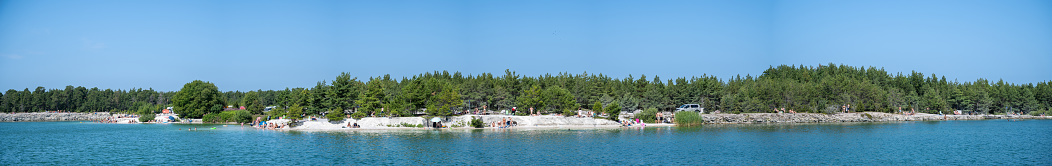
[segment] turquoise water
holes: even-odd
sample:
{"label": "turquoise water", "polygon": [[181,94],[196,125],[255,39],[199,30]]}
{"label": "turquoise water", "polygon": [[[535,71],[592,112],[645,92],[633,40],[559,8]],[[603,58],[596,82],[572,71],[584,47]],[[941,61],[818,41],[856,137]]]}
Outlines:
{"label": "turquoise water", "polygon": [[[382,130],[339,132],[285,132],[217,125],[148,124],[100,124],[84,122],[28,122],[0,123],[0,165],[293,165],[558,165],[860,165],[1049,165],[1052,161],[1052,120],[1032,120],[1020,121],[989,120],[981,121],[906,122],[884,123],[741,125],[708,125],[701,127],[653,127],[642,129],[536,129],[498,130],[486,129],[468,130]],[[198,131],[185,131],[190,127],[198,127]]]}

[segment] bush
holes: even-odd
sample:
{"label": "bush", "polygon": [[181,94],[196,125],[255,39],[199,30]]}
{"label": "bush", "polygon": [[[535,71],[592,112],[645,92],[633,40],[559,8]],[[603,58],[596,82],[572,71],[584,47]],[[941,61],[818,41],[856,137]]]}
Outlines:
{"label": "bush", "polygon": [[253,117],[253,116],[249,111],[245,110],[241,110],[237,111],[232,111],[233,113],[233,115],[231,119],[228,120],[231,121],[239,123],[250,123],[254,120]]}
{"label": "bush", "polygon": [[701,125],[703,122],[703,120],[699,114],[695,112],[691,111],[679,111],[681,112],[676,112],[674,115],[675,123],[680,126],[686,126]]}
{"label": "bush", "polygon": [[352,113],[351,116],[352,118],[356,119],[360,119],[366,116],[367,115],[363,112],[359,111],[359,112]]}
{"label": "bush", "polygon": [[576,111],[574,110],[568,109],[564,109],[562,113],[562,114],[564,114],[562,115],[567,117],[576,115]]}
{"label": "bush", "polygon": [[202,119],[203,122],[214,123],[218,122],[221,120],[219,115],[214,113],[207,113],[209,114],[205,114]]}
{"label": "bush", "polygon": [[286,113],[288,119],[295,121],[301,118],[304,108],[301,106],[297,104],[292,104],[294,105],[290,106]]}
{"label": "bush", "polygon": [[139,122],[146,122],[151,121],[155,119],[155,115],[153,114],[147,114],[143,115],[140,115],[139,119],[138,117]]}
{"label": "bush", "polygon": [[600,101],[596,101],[591,108],[591,110],[599,112],[598,111],[604,110]]}
{"label": "bush", "polygon": [[470,125],[475,128],[482,128],[484,127],[484,123],[481,118],[478,118],[472,117],[472,120],[470,121]]}
{"label": "bush", "polygon": [[156,114],[151,110],[155,109],[157,107],[156,105],[148,104],[143,104],[137,112],[137,113],[140,117],[138,118],[140,123],[141,122],[147,122],[155,119]]}
{"label": "bush", "polygon": [[637,114],[634,116],[646,123],[653,123],[656,121],[657,115],[656,117],[657,111],[657,109],[655,108],[648,108]]}
{"label": "bush", "polygon": [[[1045,111],[1037,110],[1038,111],[1033,111],[1029,112],[1029,115],[1034,116],[1041,116],[1039,115],[1044,114],[1048,115],[1048,113],[1052,112],[1052,111],[1046,110]],[[1050,109],[1052,109],[1051,107]]]}
{"label": "bush", "polygon": [[233,118],[235,113],[233,112],[235,111],[223,111],[218,114],[219,118],[219,122],[228,122],[232,121]]}
{"label": "bush", "polygon": [[329,121],[330,122],[336,122],[343,121],[345,116],[345,115],[342,110],[337,109],[334,109],[330,110],[326,116],[326,117]]}
{"label": "bush", "polygon": [[618,103],[618,102],[615,101],[605,108],[607,109],[606,111],[609,116],[608,118],[612,120],[617,121],[619,120],[619,114],[621,111],[621,109]]}
{"label": "bush", "polygon": [[[287,112],[287,110],[283,108],[279,107],[275,108],[270,111],[265,113],[267,115],[271,117],[279,117],[284,116]],[[263,116],[264,118],[267,116]]]}

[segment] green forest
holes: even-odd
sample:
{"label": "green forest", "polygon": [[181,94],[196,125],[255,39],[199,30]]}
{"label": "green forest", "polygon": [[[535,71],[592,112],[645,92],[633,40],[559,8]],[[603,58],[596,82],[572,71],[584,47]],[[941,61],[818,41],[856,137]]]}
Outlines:
{"label": "green forest", "polygon": [[[572,74],[568,73],[548,74],[532,77],[519,75],[509,70],[499,77],[489,73],[466,75],[459,72],[438,71],[397,79],[386,75],[361,79],[344,72],[331,81],[321,81],[309,88],[287,88],[283,90],[229,91],[208,95],[216,95],[216,105],[246,106],[247,111],[261,115],[265,106],[278,106],[279,113],[318,115],[325,113],[351,113],[357,117],[370,115],[383,116],[410,116],[425,109],[428,115],[444,116],[454,114],[453,110],[472,110],[476,109],[501,110],[516,107],[521,111],[532,107],[543,113],[561,113],[568,110],[589,109],[600,106],[611,107],[599,110],[641,110],[651,108],[668,111],[682,104],[694,103],[702,105],[706,111],[719,110],[725,113],[771,112],[776,108],[793,109],[797,112],[836,113],[843,106],[850,105],[856,111],[897,112],[900,106],[905,112],[914,108],[917,112],[936,113],[957,110],[985,114],[1021,113],[1028,114],[1049,113],[1052,102],[1052,81],[1018,84],[982,79],[971,81],[947,80],[945,76],[927,75],[915,71],[911,73],[889,73],[881,68],[829,64],[816,66],[798,66],[784,65],[771,67],[758,76],[738,76],[726,78],[704,75],[699,77],[666,79],[642,75],[616,78],[601,74]],[[162,107],[176,105],[179,101],[178,92],[165,92],[139,88],[119,90],[67,86],[63,89],[29,88],[20,91],[11,88],[1,95],[0,112],[35,112],[60,110],[74,112],[138,112],[142,110],[159,111]],[[188,117],[198,117],[221,110],[212,108]],[[203,86],[211,85],[212,89],[219,89],[210,83],[194,81]],[[177,107],[177,113],[186,114]]]}

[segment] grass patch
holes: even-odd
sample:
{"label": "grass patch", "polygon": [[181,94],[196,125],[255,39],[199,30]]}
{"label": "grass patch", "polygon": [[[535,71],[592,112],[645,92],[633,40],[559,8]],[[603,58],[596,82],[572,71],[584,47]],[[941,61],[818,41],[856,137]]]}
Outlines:
{"label": "grass patch", "polygon": [[699,114],[695,112],[691,111],[681,111],[675,113],[675,121],[676,125],[681,126],[688,126],[701,125],[703,122],[703,120]]}

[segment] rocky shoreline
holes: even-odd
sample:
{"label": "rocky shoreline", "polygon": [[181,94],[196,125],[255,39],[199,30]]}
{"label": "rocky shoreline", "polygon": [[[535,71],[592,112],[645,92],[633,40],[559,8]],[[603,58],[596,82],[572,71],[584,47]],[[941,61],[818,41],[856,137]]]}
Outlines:
{"label": "rocky shoreline", "polygon": [[751,123],[818,123],[841,122],[880,122],[903,121],[932,121],[955,120],[975,120],[998,119],[1052,119],[1052,117],[1044,116],[1016,115],[946,115],[928,114],[906,115],[875,112],[862,112],[860,113],[819,114],[815,113],[798,113],[794,114],[784,113],[755,113],[733,114],[703,114],[702,118],[706,124],[728,124]]}
{"label": "rocky shoreline", "polygon": [[[701,116],[705,124],[731,124],[754,123],[823,123],[846,122],[881,122],[904,121],[929,121],[1007,119],[1052,119],[1052,117],[1046,116],[1014,115],[944,115],[928,114],[906,115],[875,112],[862,112],[856,113],[821,114],[815,113],[754,113],[732,114],[702,114]],[[513,116],[491,115],[469,115],[445,117],[441,120],[446,124],[455,124],[465,127],[472,117],[481,118],[487,123],[499,121],[503,118],[509,118],[519,123],[519,126],[542,127],[600,127],[619,126],[618,122],[602,119],[553,116]],[[104,119],[112,116],[110,113],[103,112],[95,113],[40,113],[0,113],[0,122],[66,121],[83,121]],[[335,127],[344,126],[349,123],[358,123],[365,128],[380,128],[399,127],[403,125],[422,125],[428,121],[420,117],[408,117],[378,118],[365,118],[358,120],[349,119],[341,122],[331,123],[326,122],[312,125],[305,125],[303,129],[329,129]]]}
{"label": "rocky shoreline", "polygon": [[106,112],[96,113],[53,113],[39,112],[37,113],[0,113],[0,122],[23,122],[46,121],[82,121],[97,120],[106,118],[111,116],[111,114]]}
{"label": "rocky shoreline", "polygon": [[[568,117],[548,115],[540,116],[521,116],[499,115],[464,115],[462,116],[439,117],[441,124],[457,128],[470,128],[469,123],[472,118],[479,118],[483,120],[487,129],[494,122],[498,122],[506,118],[516,122],[516,128],[583,128],[606,127],[617,127],[621,124],[615,121],[604,119],[588,118]],[[300,122],[296,127],[292,127],[293,130],[335,130],[350,129],[348,128],[343,128],[349,124],[358,124],[363,129],[388,129],[411,128],[424,128],[431,120],[421,117],[368,117],[360,119],[347,119],[337,122],[329,122],[324,119]]]}

